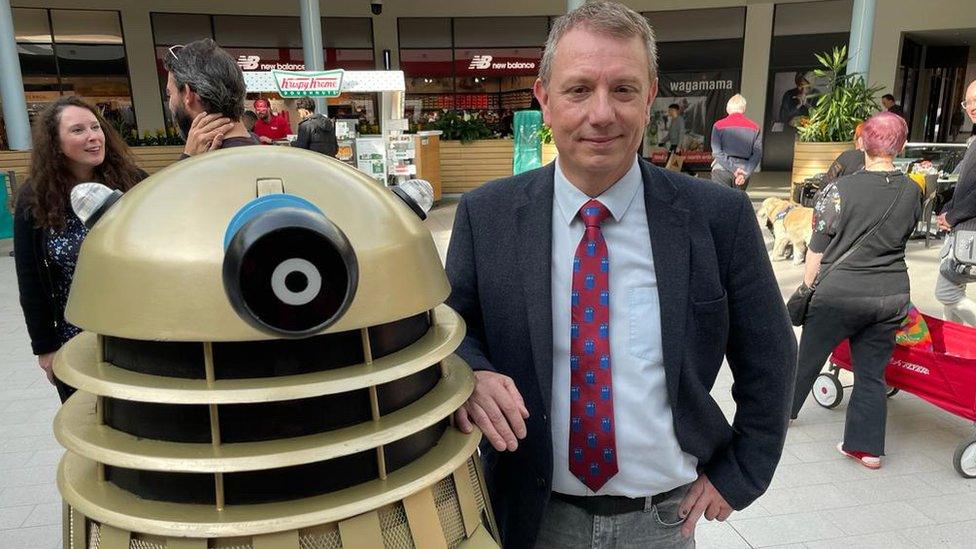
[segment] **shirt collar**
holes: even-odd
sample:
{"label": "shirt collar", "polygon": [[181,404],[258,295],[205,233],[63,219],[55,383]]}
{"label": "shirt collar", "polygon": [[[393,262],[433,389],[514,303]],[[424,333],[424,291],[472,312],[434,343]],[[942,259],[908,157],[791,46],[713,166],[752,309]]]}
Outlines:
{"label": "shirt collar", "polygon": [[[633,163],[627,173],[600,195],[595,198],[607,207],[615,221],[619,223],[643,185],[643,180],[636,154]],[[571,225],[583,205],[591,198],[571,183],[562,171],[557,158],[555,169],[554,182],[554,196],[555,202],[566,225]]]}

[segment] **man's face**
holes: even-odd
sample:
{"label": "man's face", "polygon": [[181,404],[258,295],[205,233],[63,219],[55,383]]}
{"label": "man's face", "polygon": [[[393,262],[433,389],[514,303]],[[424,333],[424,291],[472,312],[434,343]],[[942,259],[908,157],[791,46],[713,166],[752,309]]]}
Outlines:
{"label": "man's face", "polygon": [[976,80],[968,86],[965,100],[967,105],[965,110],[973,123],[976,124]]}
{"label": "man's face", "polygon": [[168,106],[177,129],[181,137],[185,140],[188,134],[193,120],[197,113],[190,113],[185,103],[185,99],[184,94],[177,87],[172,74],[167,77],[167,86],[166,86]]}
{"label": "man's face", "polygon": [[895,103],[893,100],[886,98],[882,98],[882,104],[886,110],[891,108],[891,106]]}
{"label": "man's face", "polygon": [[674,118],[678,116],[678,110],[673,108],[669,108],[668,111],[668,115],[670,118]]}
{"label": "man's face", "polygon": [[254,107],[255,111],[259,118],[263,120],[267,120],[270,114],[270,109],[268,103],[263,101],[255,102]]}
{"label": "man's face", "polygon": [[597,34],[584,27],[577,27],[566,34],[559,42],[553,61],[548,86],[536,81],[535,92],[543,111],[544,120],[552,129],[563,170],[579,175],[626,171],[634,161],[650,112],[650,106],[657,92],[657,83],[651,81],[648,71],[649,60],[639,38],[619,39]]}

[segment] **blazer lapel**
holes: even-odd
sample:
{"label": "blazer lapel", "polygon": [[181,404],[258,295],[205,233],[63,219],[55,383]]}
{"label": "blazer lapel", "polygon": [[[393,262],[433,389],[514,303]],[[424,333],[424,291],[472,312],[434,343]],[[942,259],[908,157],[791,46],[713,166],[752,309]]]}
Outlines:
{"label": "blazer lapel", "polygon": [[522,300],[525,304],[532,352],[532,363],[537,376],[545,411],[549,411],[551,403],[552,368],[552,313],[551,280],[552,216],[554,175],[554,163],[538,171],[536,177],[527,183],[523,197],[524,201],[516,210],[518,262],[518,273],[521,279],[523,290]]}
{"label": "blazer lapel", "polygon": [[668,393],[672,410],[676,409],[677,392],[683,359],[685,341],[684,337],[689,304],[690,260],[689,211],[681,206],[681,197],[665,172],[641,160],[641,167],[644,183],[644,197],[660,303],[663,360],[665,369]]}

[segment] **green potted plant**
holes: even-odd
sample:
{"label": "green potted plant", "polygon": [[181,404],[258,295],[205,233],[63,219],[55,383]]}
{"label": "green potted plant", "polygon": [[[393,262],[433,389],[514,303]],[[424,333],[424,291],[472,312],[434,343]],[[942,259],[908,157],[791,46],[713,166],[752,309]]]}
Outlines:
{"label": "green potted plant", "polygon": [[544,124],[538,129],[542,144],[542,164],[545,165],[551,162],[557,155],[557,151],[552,133],[552,129],[548,125]]}
{"label": "green potted plant", "polygon": [[881,109],[876,98],[881,86],[869,87],[865,81],[863,74],[845,72],[849,60],[846,46],[836,48],[831,52],[815,54],[820,66],[812,72],[816,78],[826,80],[826,88],[810,97],[816,101],[809,111],[809,115],[797,124],[797,139],[794,150],[793,171],[791,181],[796,183],[818,173],[825,172],[833,160],[841,153],[853,147],[853,137],[856,126]]}

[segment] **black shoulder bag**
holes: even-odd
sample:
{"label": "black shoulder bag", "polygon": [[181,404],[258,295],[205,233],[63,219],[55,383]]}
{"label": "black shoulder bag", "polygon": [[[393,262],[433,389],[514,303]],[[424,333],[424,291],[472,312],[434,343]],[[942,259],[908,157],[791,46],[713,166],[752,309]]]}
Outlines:
{"label": "black shoulder bag", "polygon": [[894,200],[890,205],[882,217],[869,231],[864,234],[838,259],[834,262],[824,271],[819,273],[810,287],[802,283],[788,300],[786,306],[793,326],[802,326],[805,322],[810,303],[817,287],[827,275],[850,256],[887,220],[904,191],[906,185],[902,185]]}

